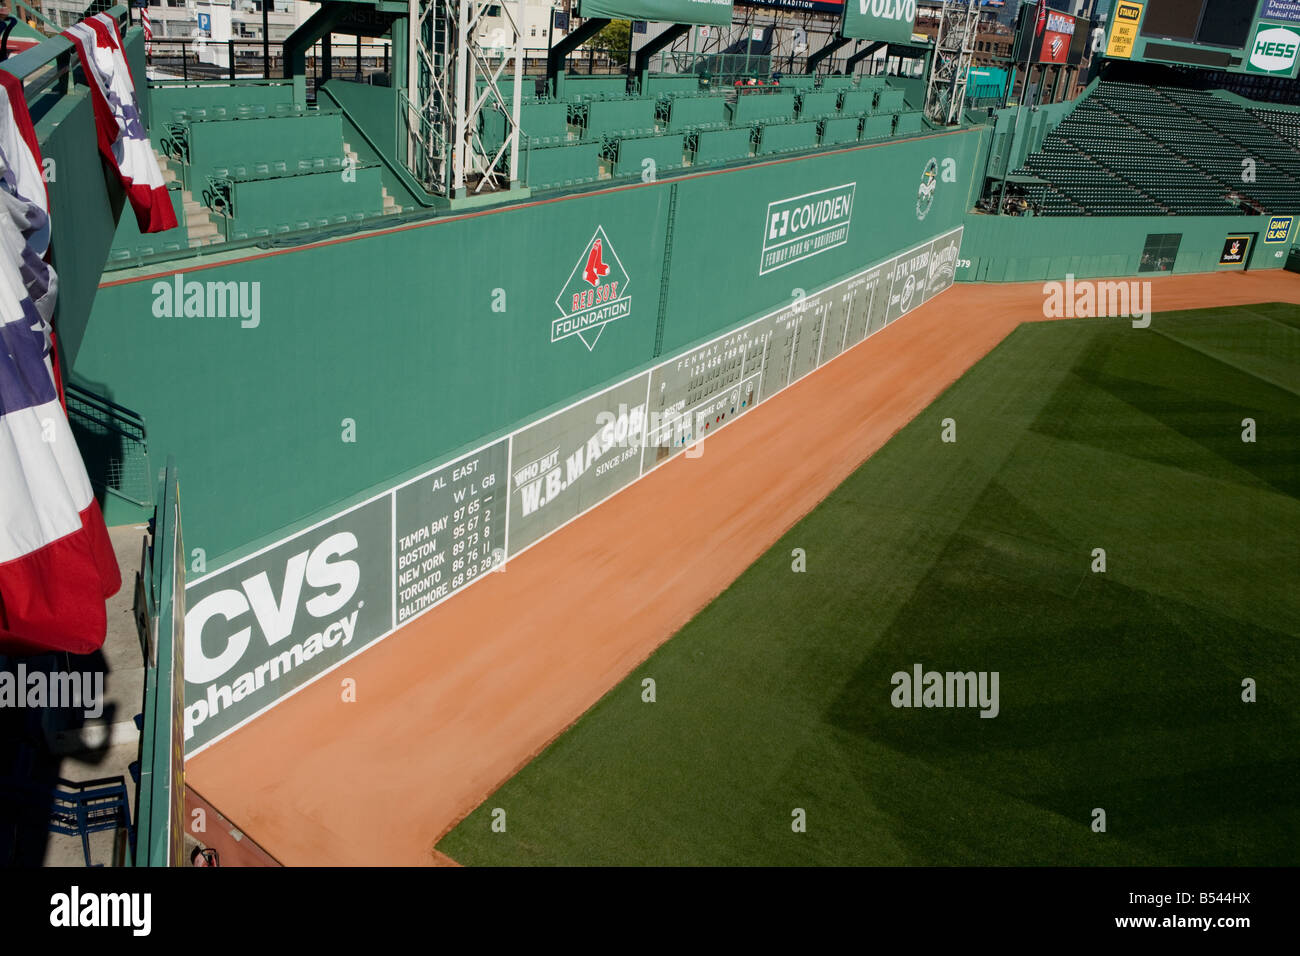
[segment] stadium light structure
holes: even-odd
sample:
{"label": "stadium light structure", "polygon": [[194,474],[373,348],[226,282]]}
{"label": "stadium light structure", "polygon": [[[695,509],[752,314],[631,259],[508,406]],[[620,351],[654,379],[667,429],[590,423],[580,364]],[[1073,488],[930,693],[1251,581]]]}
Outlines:
{"label": "stadium light structure", "polygon": [[940,20],[925,101],[925,115],[936,124],[948,126],[958,123],[965,103],[969,71],[973,62],[975,41],[979,17],[979,0],[945,0],[940,12]]}
{"label": "stadium light structure", "polygon": [[[519,186],[519,116],[523,63],[523,0],[409,0],[407,81],[402,101],[408,129],[408,169],[428,191],[452,201]],[[506,135],[501,145],[486,148],[479,133],[479,115],[495,107],[507,117]],[[487,27],[488,9],[498,13],[506,26]]]}

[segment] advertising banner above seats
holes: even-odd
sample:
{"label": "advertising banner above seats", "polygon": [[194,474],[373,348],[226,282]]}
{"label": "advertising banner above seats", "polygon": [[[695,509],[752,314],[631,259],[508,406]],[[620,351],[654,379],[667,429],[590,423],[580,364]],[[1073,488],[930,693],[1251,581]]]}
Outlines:
{"label": "advertising banner above seats", "polygon": [[730,24],[732,19],[732,0],[580,0],[578,14],[585,18],[600,18],[639,20],[685,24],[724,26]]}
{"label": "advertising banner above seats", "polygon": [[841,35],[848,38],[876,40],[899,44],[911,44],[917,12],[917,0],[846,0]]}
{"label": "advertising banner above seats", "polygon": [[737,6],[747,6],[779,9],[789,11],[830,13],[838,16],[845,7],[845,0],[736,0]]}

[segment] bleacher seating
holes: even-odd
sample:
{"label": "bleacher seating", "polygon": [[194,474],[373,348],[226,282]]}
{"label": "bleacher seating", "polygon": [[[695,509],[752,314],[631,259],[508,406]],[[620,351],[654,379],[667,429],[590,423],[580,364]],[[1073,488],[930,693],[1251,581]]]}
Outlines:
{"label": "bleacher seating", "polygon": [[627,92],[627,80],[624,75],[594,76],[569,75],[565,77],[564,98],[571,102],[579,102],[592,96],[615,97],[624,97]]}
{"label": "bleacher seating", "polygon": [[840,90],[854,87],[858,85],[858,81],[856,77],[843,75],[830,75],[822,77],[821,85],[823,89],[833,89]]}
{"label": "bleacher seating", "polygon": [[719,96],[699,95],[678,95],[661,104],[660,110],[668,129],[672,131],[682,131],[692,129],[704,129],[725,128],[728,123],[728,111],[725,99]]}
{"label": "bleacher seating", "polygon": [[844,115],[852,114],[856,115],[869,113],[873,111],[877,94],[875,90],[850,89],[843,93],[840,110]]}
{"label": "bleacher seating", "polygon": [[[173,158],[181,161],[180,180],[172,194],[181,225],[170,233],[141,238],[138,242],[122,236],[125,226],[119,226],[120,248],[130,256],[189,247],[180,186],[186,190],[186,202],[206,204],[218,218],[219,230],[228,240],[253,239],[282,233],[362,222],[385,213],[384,187],[378,163],[352,164],[344,145],[342,119],[339,110],[304,109],[283,100],[292,87],[277,85],[248,85],[242,89],[254,101],[235,105],[206,105],[204,87],[163,88],[160,103],[171,112],[167,127]],[[229,87],[215,87],[229,97]]]}
{"label": "bleacher seating", "polygon": [[803,121],[787,123],[766,124],[761,127],[757,154],[764,155],[812,148],[818,144],[818,121]]}
{"label": "bleacher seating", "polygon": [[231,185],[231,219],[228,238],[235,240],[287,232],[302,228],[305,221],[308,228],[361,222],[382,213],[380,169],[377,165],[355,167],[346,182],[337,170],[301,171],[285,175],[259,176],[233,181]]}
{"label": "bleacher seating", "polygon": [[[552,145],[566,142],[571,138],[568,125],[569,108],[566,104],[522,98],[519,105],[521,130],[536,145]],[[500,110],[494,108],[480,113],[480,133],[485,147],[494,148],[504,142],[510,121]]]}
{"label": "bleacher seating", "polygon": [[[313,111],[300,116],[212,119],[193,117],[185,123],[188,148],[188,167],[198,177],[208,176],[216,167],[230,167],[255,157],[278,158],[311,157],[342,154],[342,127],[339,113],[334,111]],[[196,182],[202,184],[202,178],[187,178],[186,185],[193,190]]]}
{"label": "bleacher seating", "polygon": [[684,134],[680,133],[620,138],[605,150],[613,162],[612,172],[615,177],[641,175],[646,168],[645,163],[647,159],[653,162],[653,169],[658,172],[681,167],[684,161]]}
{"label": "bleacher seating", "polygon": [[820,141],[822,145],[836,145],[854,142],[858,141],[861,122],[860,117],[843,117],[829,118],[823,121],[823,127]]}
{"label": "bleacher seating", "polygon": [[1248,111],[1266,125],[1278,136],[1292,145],[1300,149],[1300,111],[1273,109],[1253,108]]}
{"label": "bleacher seating", "polygon": [[895,120],[893,134],[897,136],[906,136],[922,132],[925,128],[923,114],[920,110],[897,113]]}
{"label": "bleacher seating", "polygon": [[799,98],[798,116],[802,120],[815,119],[833,115],[839,112],[839,92],[832,90],[804,91]]}
{"label": "bleacher seating", "polygon": [[[1241,199],[1265,212],[1293,211],[1300,202],[1300,150],[1260,117],[1234,103],[1201,90],[1104,80],[1046,137],[1040,150],[1028,157],[1020,172],[1044,181],[1027,185],[1026,194],[1049,215],[1216,215],[1245,213]],[[1255,160],[1256,174],[1253,182],[1241,179],[1245,157]]]}
{"label": "bleacher seating", "polygon": [[903,89],[881,88],[877,95],[875,107],[876,112],[896,112],[904,110],[906,107]]}
{"label": "bleacher seating", "polygon": [[[653,158],[657,171],[725,164],[760,156],[917,134],[926,130],[921,112],[905,108],[902,89],[890,87],[885,77],[817,76],[804,74],[782,77],[780,83],[741,87],[709,82],[697,74],[660,74],[647,77],[641,94],[627,94],[624,77],[566,76],[560,87],[563,99],[551,100],[526,89],[520,103],[522,180],[532,189],[569,188],[608,178],[622,178],[640,174],[642,161]],[[498,147],[507,135],[508,119],[496,109],[489,109],[479,124],[484,147]]]}
{"label": "bleacher seating", "polygon": [[751,132],[748,128],[738,128],[713,131],[703,131],[691,135],[694,141],[693,162],[695,166],[726,163],[748,158],[753,147]]}
{"label": "bleacher seating", "polygon": [[813,89],[817,84],[817,78],[815,75],[803,74],[783,75],[779,81],[779,85],[786,88],[800,90]]}
{"label": "bleacher seating", "polygon": [[590,141],[606,137],[641,136],[656,133],[656,99],[649,97],[592,99],[574,108],[570,113],[583,128],[583,139]]}
{"label": "bleacher seating", "polygon": [[655,96],[693,92],[700,90],[701,86],[701,78],[695,74],[660,74],[648,76],[642,95]]}
{"label": "bleacher seating", "polygon": [[[150,107],[155,129],[175,112],[227,108],[231,99],[231,89],[229,85],[212,84],[174,85],[166,81],[150,81]],[[263,108],[270,112],[295,110],[292,82],[286,81],[259,81],[238,82],[240,107],[250,109]]]}
{"label": "bleacher seating", "polygon": [[601,143],[576,142],[571,144],[532,148],[521,152],[520,161],[523,166],[522,180],[532,189],[563,188],[595,182],[600,174]]}
{"label": "bleacher seating", "polygon": [[747,90],[739,92],[735,103],[731,104],[731,123],[736,126],[749,125],[791,119],[794,114],[794,90],[767,89],[771,91],[756,92]]}
{"label": "bleacher seating", "polygon": [[179,184],[174,184],[168,193],[178,224],[176,228],[156,233],[141,233],[134,215],[129,208],[124,209],[119,221],[109,256],[110,261],[126,261],[163,253],[183,252],[189,245]]}
{"label": "bleacher seating", "polygon": [[893,135],[893,115],[878,113],[864,117],[861,136],[862,140],[876,140],[888,138]]}

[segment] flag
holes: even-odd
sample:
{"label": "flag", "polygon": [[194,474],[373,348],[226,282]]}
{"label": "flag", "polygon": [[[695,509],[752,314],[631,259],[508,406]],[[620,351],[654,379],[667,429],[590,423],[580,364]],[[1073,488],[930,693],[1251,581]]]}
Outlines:
{"label": "flag", "polygon": [[96,14],[62,33],[75,44],[91,92],[100,151],[116,172],[132,205],[141,232],[157,232],[177,227],[176,217],[159,167],[140,116],[131,75],[125,57],[116,21],[106,14]]}
{"label": "flag", "polygon": [[153,36],[153,31],[150,17],[148,10],[147,2],[141,3],[138,9],[139,15],[146,46],[145,47],[147,55],[150,51],[150,46]]}
{"label": "flag", "polygon": [[57,275],[48,262],[50,219],[40,151],[20,81],[0,68],[0,653],[30,654],[56,650],[85,654],[102,647],[106,630],[105,600],[120,588],[120,574],[109,538],[61,401],[51,317],[57,295]]}

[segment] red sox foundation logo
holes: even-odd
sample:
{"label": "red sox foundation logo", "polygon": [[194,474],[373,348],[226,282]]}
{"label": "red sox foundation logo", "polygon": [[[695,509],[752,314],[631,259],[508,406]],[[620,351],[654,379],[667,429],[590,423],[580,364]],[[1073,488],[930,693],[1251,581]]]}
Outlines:
{"label": "red sox foundation logo", "polygon": [[631,301],[627,294],[628,276],[602,227],[598,227],[579,257],[556,301],[560,316],[551,322],[551,343],[576,335],[590,351],[594,348],[607,324],[630,315]]}

